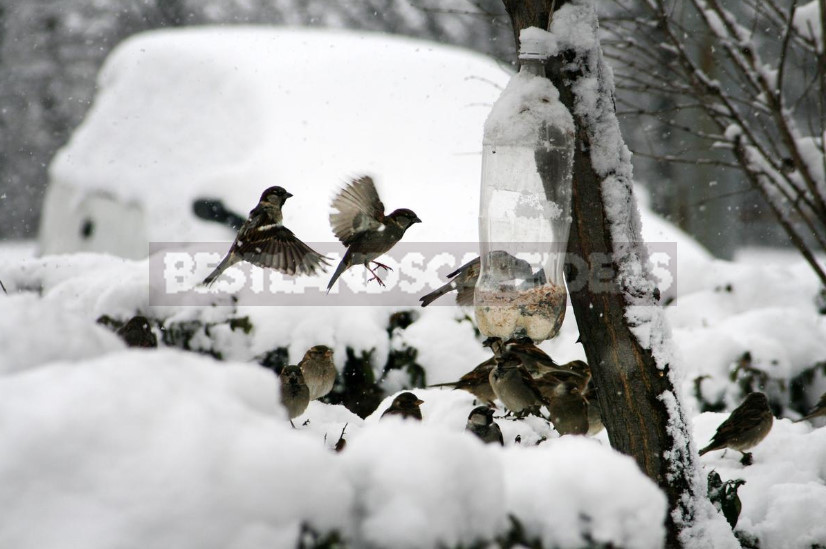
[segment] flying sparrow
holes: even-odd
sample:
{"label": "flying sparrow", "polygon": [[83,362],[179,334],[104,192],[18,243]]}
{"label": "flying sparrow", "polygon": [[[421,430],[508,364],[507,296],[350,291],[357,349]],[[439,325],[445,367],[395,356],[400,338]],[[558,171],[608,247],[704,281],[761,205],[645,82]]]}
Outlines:
{"label": "flying sparrow", "polygon": [[408,209],[397,209],[388,215],[384,215],[384,206],[379,197],[372,179],[366,175],[352,181],[336,195],[331,204],[334,211],[330,215],[330,221],[334,234],[346,246],[347,250],[327,286],[328,293],[335,282],[344,271],[354,265],[363,264],[373,276],[369,281],[375,280],[383,287],[384,283],[370,266],[371,262],[379,267],[389,270],[387,266],[375,261],[378,257],[387,252],[399,241],[410,226],[421,221],[414,212]]}
{"label": "flying sparrow", "polygon": [[299,363],[305,382],[310,392],[310,401],[323,397],[331,391],[335,383],[337,372],[333,360],[333,352],[329,347],[322,345],[316,345],[307,350],[303,358]]}
{"label": "flying sparrow", "polygon": [[310,401],[310,392],[304,380],[303,375],[299,366],[285,366],[280,374],[281,388],[281,402],[287,410],[291,425],[295,427],[291,420],[302,414],[306,409]]}
{"label": "flying sparrow", "polygon": [[147,318],[140,315],[136,315],[125,324],[117,330],[116,334],[122,338],[128,347],[153,348],[158,346],[156,335],[152,331],[151,326]]}
{"label": "flying sparrow", "polygon": [[289,275],[302,274],[314,274],[319,268],[323,273],[329,265],[326,258],[312,249],[296,237],[293,232],[283,226],[282,208],[286,200],[293,195],[278,185],[267,189],[263,192],[257,205],[251,210],[247,219],[241,227],[228,253],[214,270],[205,279],[202,284],[209,286],[229,267],[241,261],[246,261],[260,267],[270,268]]}
{"label": "flying sparrow", "polygon": [[487,406],[478,406],[472,410],[468,417],[466,426],[466,430],[472,433],[481,439],[484,443],[498,443],[503,446],[503,437],[500,427],[494,422],[493,417],[494,410]]}
{"label": "flying sparrow", "polygon": [[383,419],[389,416],[397,416],[403,418],[412,418],[418,420],[422,420],[422,414],[419,406],[424,402],[410,392],[403,392],[394,399],[388,409],[384,411],[381,417]]}
{"label": "flying sparrow", "polygon": [[818,402],[810,412],[805,416],[795,421],[796,422],[800,422],[806,420],[810,420],[819,417],[826,416],[826,392],[820,398]]}
{"label": "flying sparrow", "polygon": [[469,372],[464,375],[456,382],[444,383],[432,385],[429,387],[451,387],[464,390],[474,395],[478,400],[487,404],[492,405],[496,397],[489,381],[490,373],[495,366],[495,357],[491,358],[483,362]]}
{"label": "flying sparrow", "polygon": [[765,438],[772,428],[773,418],[766,395],[760,392],[755,392],[748,395],[742,404],[734,409],[728,418],[718,428],[709,445],[698,452],[701,456],[708,452],[726,448],[737,450],[743,454],[742,463],[748,466],[751,462],[751,454],[744,451],[755,446]]}
{"label": "flying sparrow", "polygon": [[529,413],[533,413],[542,417],[539,411],[541,406],[548,405],[548,401],[540,392],[530,374],[522,364],[521,359],[515,353],[507,352],[495,358],[496,365],[491,371],[489,377],[490,384],[497,398],[513,413],[519,417],[523,417]]}

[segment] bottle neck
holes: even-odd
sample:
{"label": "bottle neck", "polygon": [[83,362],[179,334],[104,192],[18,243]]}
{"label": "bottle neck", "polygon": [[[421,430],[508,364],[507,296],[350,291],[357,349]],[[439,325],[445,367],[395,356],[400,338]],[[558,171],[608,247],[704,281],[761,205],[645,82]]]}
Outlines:
{"label": "bottle neck", "polygon": [[527,58],[520,58],[521,67],[520,68],[520,72],[544,77],[546,75],[545,70],[545,60],[542,58],[525,57]]}

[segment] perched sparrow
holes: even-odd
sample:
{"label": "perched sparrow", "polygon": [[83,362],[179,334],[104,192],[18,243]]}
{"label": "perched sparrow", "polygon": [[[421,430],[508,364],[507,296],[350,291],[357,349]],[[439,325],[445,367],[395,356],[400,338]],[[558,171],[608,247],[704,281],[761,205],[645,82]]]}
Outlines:
{"label": "perched sparrow", "polygon": [[456,300],[457,304],[464,306],[472,306],[473,302],[475,285],[479,275],[480,269],[480,258],[477,257],[447,275],[451,280],[434,291],[420,298],[422,308],[426,306],[443,295],[456,289],[457,293]]}
{"label": "perched sparrow", "polygon": [[328,265],[325,257],[313,250],[294,235],[292,231],[283,226],[282,208],[286,200],[293,195],[279,186],[267,188],[263,193],[258,204],[250,212],[248,218],[241,227],[229,251],[213,272],[206,277],[202,284],[209,285],[217,279],[225,269],[243,260],[260,267],[269,268],[291,275],[298,274],[314,274],[318,268],[325,272]]}
{"label": "perched sparrow", "polygon": [[539,377],[534,377],[534,381],[537,387],[546,399],[550,400],[551,396],[559,385],[566,383],[570,384],[576,387],[581,393],[585,391],[588,381],[587,379],[571,371],[551,371]]}
{"label": "perched sparrow", "polygon": [[466,430],[472,433],[481,439],[484,443],[498,443],[503,446],[503,438],[501,430],[497,424],[493,421],[493,416],[494,410],[487,406],[478,406],[470,412],[466,426]]}
{"label": "perched sparrow", "polygon": [[456,382],[436,384],[429,387],[451,387],[464,390],[472,394],[482,402],[492,405],[496,397],[491,386],[489,379],[490,373],[495,366],[495,358],[492,357],[479,365],[475,368],[463,376]]}
{"label": "perched sparrow", "polygon": [[503,350],[514,354],[521,360],[522,364],[528,371],[532,377],[538,378],[548,373],[569,371],[569,369],[558,364],[548,355],[541,349],[527,339],[509,340],[505,343]]}
{"label": "perched sparrow", "polygon": [[800,422],[806,420],[810,420],[815,418],[820,417],[826,416],[826,392],[820,398],[818,402],[810,412],[805,416],[795,421],[796,422]]}
{"label": "perched sparrow", "polygon": [[589,430],[588,401],[583,395],[589,380],[581,374],[581,364],[586,364],[581,361],[573,361],[580,363],[569,369],[564,364],[559,371],[551,371],[534,380],[538,389],[549,403],[548,408],[552,422],[560,435],[573,434],[586,434]]}
{"label": "perched sparrow", "polygon": [[122,338],[128,347],[153,348],[158,346],[156,335],[152,331],[151,326],[147,318],[138,314],[132,318],[125,324],[117,330],[116,334]]}
{"label": "perched sparrow", "polygon": [[588,404],[588,436],[594,436],[604,429],[604,426],[601,414],[601,410],[597,398],[595,389],[592,383],[589,383],[586,388],[584,396]]}
{"label": "perched sparrow", "polygon": [[[434,291],[420,298],[423,307],[427,306],[436,299],[453,290],[457,290],[456,303],[462,306],[472,306],[474,302],[474,291],[481,268],[481,258],[475,258],[446,276],[452,280]],[[531,267],[529,263],[501,250],[493,250],[488,255],[490,265],[489,270],[498,282],[506,283],[516,280],[523,280],[531,277]]]}
{"label": "perched sparrow", "polygon": [[578,385],[572,382],[564,381],[556,385],[549,395],[545,395],[549,402],[548,409],[550,413],[550,418],[555,428],[560,435],[575,434],[585,434],[589,432],[588,409],[588,402],[583,396]]}
{"label": "perched sparrow", "polygon": [[[583,361],[579,360],[574,360],[559,366],[564,370],[567,370],[574,374],[575,374],[584,379],[586,384],[591,380],[591,374],[589,365]],[[581,388],[584,392],[584,387]]]}
{"label": "perched sparrow", "polygon": [[323,397],[331,391],[335,383],[337,372],[332,358],[333,352],[329,347],[322,345],[316,345],[307,350],[303,358],[298,365],[302,372],[306,384],[310,392],[310,401]]}
{"label": "perched sparrow", "polygon": [[505,344],[500,338],[494,337],[487,337],[482,343],[483,346],[491,349],[494,354],[494,356],[498,356],[505,352]]}
{"label": "perched sparrow", "polygon": [[708,452],[726,448],[737,450],[743,454],[743,462],[745,466],[751,463],[751,454],[744,451],[755,446],[767,436],[773,424],[773,417],[766,395],[759,392],[755,392],[748,395],[742,404],[733,410],[729,417],[718,428],[709,445],[702,449],[698,454],[703,455]]}
{"label": "perched sparrow", "polygon": [[330,223],[337,238],[348,248],[326,288],[328,292],[339,277],[346,269],[354,265],[362,264],[372,273],[373,277],[380,285],[384,286],[383,282],[369,264],[389,270],[386,266],[374,260],[388,251],[399,241],[410,226],[421,221],[414,212],[408,209],[397,209],[388,215],[384,215],[384,207],[375,188],[372,178],[365,176],[351,182],[337,194],[332,203],[333,211],[330,215]]}
{"label": "perched sparrow", "polygon": [[496,366],[490,371],[489,382],[497,398],[512,412],[519,417],[532,413],[542,416],[539,412],[540,407],[548,404],[547,400],[542,396],[533,379],[523,365],[519,357],[515,353],[508,352],[495,358]]}
{"label": "perched sparrow", "polygon": [[422,419],[422,414],[419,405],[423,403],[416,395],[410,392],[405,392],[398,395],[392,402],[389,408],[381,416],[382,419],[389,416],[398,416],[404,418]]}
{"label": "perched sparrow", "polygon": [[280,374],[281,388],[281,402],[287,410],[291,425],[294,418],[300,416],[306,409],[310,401],[310,392],[304,380],[301,370],[298,366],[285,366]]}

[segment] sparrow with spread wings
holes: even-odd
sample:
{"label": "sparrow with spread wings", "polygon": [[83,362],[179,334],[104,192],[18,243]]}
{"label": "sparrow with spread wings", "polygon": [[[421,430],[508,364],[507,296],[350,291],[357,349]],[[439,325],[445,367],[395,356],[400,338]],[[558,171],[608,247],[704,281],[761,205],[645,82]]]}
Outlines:
{"label": "sparrow with spread wings", "polygon": [[247,219],[241,227],[228,253],[214,270],[204,280],[202,284],[209,286],[229,267],[241,261],[246,261],[260,267],[270,268],[289,275],[302,274],[313,275],[318,268],[324,273],[329,265],[326,258],[312,249],[296,237],[293,232],[283,225],[282,208],[287,199],[293,195],[280,186],[273,186],[263,192],[257,205],[251,210]]}
{"label": "sparrow with spread wings", "polygon": [[387,252],[399,241],[410,226],[421,221],[413,211],[404,208],[398,209],[387,215],[384,214],[384,206],[379,197],[371,177],[364,176],[352,181],[339,192],[332,201],[333,210],[330,215],[330,221],[334,234],[348,248],[327,286],[328,293],[343,272],[353,265],[362,264],[373,276],[369,281],[375,280],[383,287],[383,282],[370,264],[389,270],[387,266],[374,260]]}

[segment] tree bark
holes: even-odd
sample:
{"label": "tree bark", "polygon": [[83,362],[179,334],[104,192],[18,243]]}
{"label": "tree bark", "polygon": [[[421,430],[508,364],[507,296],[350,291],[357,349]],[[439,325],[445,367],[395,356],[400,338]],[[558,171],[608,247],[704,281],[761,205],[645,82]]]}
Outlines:
{"label": "tree bark", "polygon": [[[599,132],[589,126],[589,121],[576,114],[574,87],[581,78],[597,75],[601,86],[607,85],[599,66],[584,66],[572,62],[575,52],[562,52],[549,60],[546,67],[548,77],[559,91],[561,101],[574,116],[576,135],[573,170],[572,227],[567,252],[577,258],[575,263],[585,268],[586,273],[566,269],[570,295],[582,342],[591,370],[605,426],[613,448],[634,458],[642,470],[662,488],[668,498],[669,512],[666,521],[666,547],[681,547],[680,530],[691,522],[693,515],[692,498],[705,496],[694,493],[695,456],[687,449],[688,434],[682,417],[673,418],[660,395],[666,394],[677,395],[666,364],[658,364],[650,349],[644,348],[632,332],[626,320],[628,301],[617,277],[618,267],[613,262],[615,247],[606,213],[602,187],[603,180],[612,174],[599,176],[591,159],[592,139],[600,139]],[[566,1],[532,0],[504,0],[517,37],[521,29],[532,26],[549,29],[549,15]],[[672,434],[676,425],[677,436],[686,443],[676,443]],[[628,180],[627,201],[634,200]],[[614,104],[602,106],[614,116]],[[588,276],[589,284],[581,284],[584,273]],[[594,282],[604,289],[597,293]],[[683,519],[676,522],[674,511]],[[658,306],[652,295],[651,306]]]}

